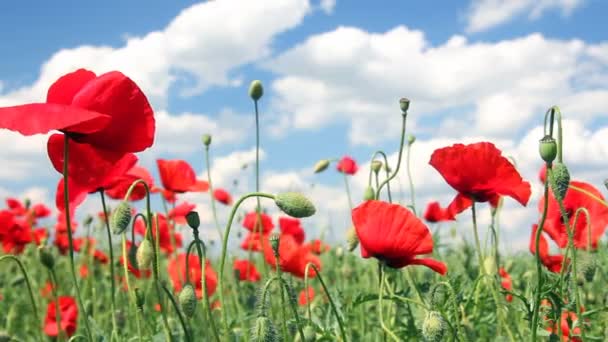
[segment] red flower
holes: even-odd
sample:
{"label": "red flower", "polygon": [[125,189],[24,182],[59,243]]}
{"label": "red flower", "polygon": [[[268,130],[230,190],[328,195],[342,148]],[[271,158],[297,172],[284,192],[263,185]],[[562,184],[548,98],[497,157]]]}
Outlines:
{"label": "red flower", "polygon": [[50,216],[51,212],[49,208],[43,204],[35,204],[32,208],[31,210],[35,218],[42,218]]}
{"label": "red flower", "polygon": [[[317,256],[311,253],[309,249],[305,246],[298,244],[292,235],[280,235],[279,246],[279,265],[282,271],[290,273],[297,277],[304,278],[306,265],[312,262],[319,270],[321,267],[321,261]],[[263,251],[266,262],[274,268],[276,268],[276,259],[269,240],[264,241]],[[316,273],[312,267],[309,271],[309,276],[312,277],[316,276]]]}
{"label": "red flower", "polygon": [[419,255],[430,254],[433,250],[433,241],[430,231],[418,218],[407,209],[399,205],[373,200],[364,202],[352,211],[352,219],[360,242],[362,258],[374,257],[385,262],[389,266],[395,268],[401,268],[408,265],[424,265],[443,275],[448,271],[445,264],[431,258],[415,258]]}
{"label": "red flower", "polygon": [[281,234],[292,235],[298,244],[302,244],[305,239],[305,233],[302,227],[301,228],[301,223],[299,219],[288,217],[279,217],[279,223]]}
{"label": "red flower", "polygon": [[254,264],[247,260],[236,260],[235,259],[233,269],[238,272],[238,276],[239,280],[244,281],[256,282],[262,279],[260,275]]}
{"label": "red flower", "polygon": [[[179,292],[182,288],[186,280],[186,253],[182,253],[175,257],[171,258],[168,263],[168,270],[169,276],[173,284],[175,291]],[[189,277],[190,283],[194,286],[198,298],[202,298],[202,274],[201,265],[198,256],[190,253],[188,262],[189,272]],[[206,261],[205,275],[206,279],[207,293],[209,297],[213,295],[216,289],[217,283],[217,276],[208,259]]]}
{"label": "red flower", "polygon": [[7,198],[6,201],[8,207],[14,215],[20,216],[25,215],[26,211],[26,209],[24,205],[18,199],[14,198]]}
{"label": "red flower", "polygon": [[315,296],[315,292],[313,288],[314,287],[309,286],[309,287],[303,290],[299,293],[299,298],[298,302],[300,306],[304,306],[308,304],[309,300],[311,303]]}
{"label": "red flower", "polygon": [[[158,222],[159,240],[160,250],[168,254],[173,253],[174,249],[173,242],[175,242],[175,248],[178,248],[182,246],[182,237],[180,233],[175,232],[172,226],[170,226],[165,216],[158,214]],[[146,228],[142,220],[137,220],[135,223],[135,232],[140,235],[145,236]],[[153,219],[152,230],[152,236],[154,242],[156,238],[156,221],[157,220]]]}
{"label": "red flower", "polygon": [[258,213],[254,212],[247,213],[242,223],[245,228],[252,232],[257,233],[261,231],[265,234],[269,233],[275,227],[270,216],[264,213],[260,212],[259,215],[261,219],[261,228],[259,227],[260,223],[258,221]]}
{"label": "red flower", "polygon": [[[541,232],[539,243],[539,255],[542,263],[552,272],[556,273],[560,273],[561,269],[564,259],[563,255],[549,255],[549,246],[547,241]],[[535,238],[538,227],[535,223],[532,228],[532,232],[529,247],[530,251],[533,255],[536,254],[535,245]]]}
{"label": "red flower", "polygon": [[338,171],[349,175],[353,175],[358,171],[358,167],[355,160],[348,156],[344,156],[337,164],[337,169]]}
{"label": "red flower", "polygon": [[329,251],[330,247],[322,241],[320,239],[316,239],[311,241],[304,245],[313,253],[319,255],[327,251]]}
{"label": "red flower", "polygon": [[[579,215],[576,227],[573,227],[574,223],[576,210],[580,208],[586,208],[590,216],[590,230],[591,239],[590,244],[593,249],[596,249],[599,240],[603,235],[608,225],[608,209],[602,203],[595,200],[592,196],[604,200],[604,196],[595,187],[588,183],[577,181],[571,181],[570,185],[563,202],[566,211],[568,215],[570,226],[574,228],[574,244],[576,248],[582,249],[586,249],[589,242],[588,237],[589,232],[587,228],[587,217],[582,211]],[[561,248],[566,248],[568,241],[568,235],[558,203],[555,199],[551,191],[548,204],[547,218],[543,229],[557,244]],[[541,213],[544,205],[544,198],[540,198],[539,209]],[[576,187],[592,195],[591,196],[571,187]]]}
{"label": "red flower", "polygon": [[40,289],[40,295],[44,298],[51,298],[51,296],[53,292],[53,286],[51,282],[49,281],[47,281],[44,287]]}
{"label": "red flower", "polygon": [[183,202],[183,203],[179,205],[174,208],[169,212],[169,216],[175,223],[180,224],[182,225],[187,223],[186,218],[185,216],[190,212],[197,206],[195,205],[187,202]]}
{"label": "red flower", "polygon": [[446,221],[452,221],[456,219],[453,214],[449,212],[448,208],[441,208],[439,202],[435,201],[430,203],[429,203],[427,207],[423,216],[426,221],[432,223]]}
{"label": "red flower", "polygon": [[216,201],[217,201],[225,205],[231,205],[232,203],[232,198],[228,192],[221,188],[218,188],[214,190],[213,195]]}
{"label": "red flower", "polygon": [[509,160],[501,155],[501,151],[492,144],[486,141],[467,145],[459,144],[435,150],[432,155],[429,163],[442,175],[448,184],[458,191],[457,195],[448,207],[449,212],[455,215],[463,211],[472,205],[473,201],[482,202],[489,202],[495,207],[498,203],[500,196],[510,196],[525,206],[531,194],[531,188],[529,182],[524,181]]}
{"label": "red flower", "polygon": [[181,193],[193,191],[195,192],[206,191],[209,185],[205,182],[196,180],[195,172],[187,162],[183,160],[170,160],[158,159],[157,164],[162,184],[165,190],[177,193]]}
{"label": "red flower", "polygon": [[573,329],[570,328],[570,324],[578,320],[578,318],[575,312],[567,311],[563,311],[560,320],[560,324],[559,331],[557,325],[551,322],[553,326],[547,327],[547,332],[548,331],[557,335],[560,336],[560,329],[561,331],[561,336],[565,338],[564,341],[577,342],[582,342],[582,339],[578,337],[571,337],[570,334],[580,336],[581,332],[580,325]]}
{"label": "red flower", "polygon": [[[508,291],[512,291],[512,280],[508,272],[502,267],[500,268],[499,269],[499,275],[501,279],[501,285],[504,289]],[[506,297],[507,302],[512,302],[513,298],[512,294],[507,294]]]}
{"label": "red flower", "polygon": [[268,243],[268,238],[269,234],[264,234],[249,232],[241,243],[241,249],[248,251],[250,250],[254,252],[259,252],[263,250],[262,244],[263,242]]}
{"label": "red flower", "polygon": [[[115,178],[111,184],[106,188],[105,193],[111,198],[119,200],[123,200],[129,188],[135,180],[142,179],[147,184],[151,192],[154,186],[154,182],[152,177],[148,170],[140,166],[134,166],[122,175]],[[137,184],[133,190],[129,198],[130,201],[137,201],[145,198],[146,192],[143,184]]]}
{"label": "red flower", "polygon": [[[75,299],[69,296],[61,296],[58,298],[59,304],[60,328],[66,333],[68,337],[73,335],[76,331],[78,318],[78,308]],[[57,337],[58,335],[56,316],[56,312],[57,308],[54,301],[50,301],[47,307],[47,314],[46,314],[44,330],[45,334],[51,337]]]}

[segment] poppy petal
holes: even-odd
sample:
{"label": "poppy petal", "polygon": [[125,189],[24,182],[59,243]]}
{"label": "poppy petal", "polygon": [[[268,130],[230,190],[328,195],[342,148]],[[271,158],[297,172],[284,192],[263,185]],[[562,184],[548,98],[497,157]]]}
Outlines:
{"label": "poppy petal", "polygon": [[438,273],[444,276],[447,272],[447,268],[446,264],[437,260],[429,258],[422,258],[420,259],[415,259],[411,260],[410,264],[415,265],[421,265],[426,266]]}
{"label": "poppy petal", "polygon": [[50,86],[47,93],[47,103],[61,104],[66,105],[71,105],[76,94],[89,82],[96,78],[96,74],[91,71],[83,69],[79,69],[61,77]]}

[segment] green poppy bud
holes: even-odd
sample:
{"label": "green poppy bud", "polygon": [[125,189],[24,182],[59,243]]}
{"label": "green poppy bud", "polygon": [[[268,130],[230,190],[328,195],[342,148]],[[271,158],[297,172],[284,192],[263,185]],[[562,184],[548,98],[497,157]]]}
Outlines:
{"label": "green poppy bud", "polygon": [[186,215],[186,220],[188,225],[193,229],[198,229],[200,225],[200,218],[197,212],[195,211],[191,211],[187,214]]}
{"label": "green poppy bud", "polygon": [[144,238],[137,249],[136,257],[138,268],[141,270],[145,270],[151,268],[153,262],[154,254],[154,250],[151,241],[146,238]]}
{"label": "green poppy bud", "polygon": [[330,163],[330,161],[326,159],[322,159],[317,162],[314,167],[314,173],[319,173],[327,169]]}
{"label": "green poppy bud", "polygon": [[410,104],[410,100],[406,98],[401,98],[399,101],[400,107],[402,111],[403,114],[406,114]]}
{"label": "green poppy bud", "polygon": [[416,137],[413,135],[412,134],[408,134],[407,137],[408,145],[410,146],[416,141]]}
{"label": "green poppy bud", "polygon": [[355,227],[351,227],[347,232],[347,246],[349,251],[354,251],[357,247],[359,243],[358,235],[357,235]]}
{"label": "green poppy bud", "polygon": [[279,251],[280,237],[279,235],[275,233],[276,234],[272,234],[269,239],[269,242],[274,253],[274,256],[277,257],[279,256]]}
{"label": "green poppy bud", "polygon": [[54,266],[55,260],[53,255],[51,251],[48,247],[43,246],[39,246],[38,249],[38,256],[40,261],[42,265],[44,265],[47,269],[52,270]]}
{"label": "green poppy bud", "polygon": [[316,210],[312,202],[300,193],[292,192],[287,192],[276,195],[275,200],[275,204],[285,213],[290,216],[297,218],[302,218],[311,216],[315,214]]}
{"label": "green poppy bud", "polygon": [[208,147],[211,144],[212,140],[212,139],[211,135],[207,134],[204,134],[202,137],[202,141],[204,145]]}
{"label": "green poppy bud", "polygon": [[264,316],[260,316],[256,319],[255,326],[252,331],[252,341],[257,342],[274,342],[279,340],[275,327],[272,321],[268,317]]}
{"label": "green poppy bud", "polygon": [[111,222],[112,229],[114,234],[118,235],[123,233],[127,229],[130,222],[132,218],[132,210],[130,205],[127,201],[122,201],[117,207],[111,217]]}
{"label": "green poppy bud", "polygon": [[381,169],[383,165],[383,163],[382,162],[378,160],[373,160],[375,161],[372,161],[370,166],[373,172],[378,173]]}
{"label": "green poppy bud", "polygon": [[557,162],[553,164],[552,171],[552,177],[550,178],[550,182],[551,188],[557,200],[562,201],[567,193],[570,181],[570,175],[568,170],[565,164]]}
{"label": "green poppy bud", "polygon": [[539,152],[542,158],[546,163],[551,164],[555,159],[557,155],[557,144],[554,138],[548,135],[546,135],[540,140],[539,145]]}
{"label": "green poppy bud", "polygon": [[372,200],[376,199],[375,198],[375,192],[373,187],[370,186],[365,189],[365,190],[363,198],[365,201]]}
{"label": "green poppy bud", "polygon": [[179,294],[178,299],[183,312],[186,317],[190,318],[194,315],[196,307],[197,301],[196,295],[193,286],[188,282],[182,289]]}
{"label": "green poppy bud", "polygon": [[429,311],[426,316],[422,326],[422,334],[426,341],[431,342],[437,342],[442,341],[446,328],[446,324],[441,314],[436,311]]}
{"label": "green poppy bud", "polygon": [[249,96],[255,101],[259,100],[263,95],[263,86],[260,80],[255,80],[251,82],[249,90]]}

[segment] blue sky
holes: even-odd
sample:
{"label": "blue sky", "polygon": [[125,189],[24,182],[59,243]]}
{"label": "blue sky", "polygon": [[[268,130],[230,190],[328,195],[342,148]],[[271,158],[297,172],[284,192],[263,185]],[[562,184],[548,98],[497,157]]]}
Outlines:
{"label": "blue sky", "polygon": [[[427,163],[433,149],[458,141],[491,140],[516,159],[523,175],[536,185],[536,145],[541,114],[554,103],[562,106],[570,123],[572,166],[582,178],[602,184],[595,170],[603,169],[608,151],[602,139],[608,135],[605,119],[608,109],[608,46],[603,15],[608,12],[608,2],[597,0],[500,1],[492,0],[452,1],[317,1],[297,0],[245,2],[220,0],[205,4],[189,1],[113,1],[84,3],[72,1],[0,3],[0,39],[6,47],[0,57],[0,106],[43,100],[46,87],[60,75],[80,66],[100,72],[116,69],[127,73],[146,91],[159,116],[157,147],[140,155],[142,164],[153,170],[155,157],[187,159],[202,174],[201,134],[211,132],[214,136],[213,155],[218,165],[214,171],[221,186],[231,188],[232,179],[240,179],[237,195],[252,187],[252,168],[240,170],[242,164],[251,162],[254,139],[252,105],[246,93],[250,80],[262,79],[266,92],[261,102],[265,185],[275,191],[291,188],[309,192],[320,204],[324,217],[309,222],[312,233],[331,222],[339,234],[348,224],[342,180],[334,171],[314,176],[310,169],[317,159],[351,154],[364,168],[371,153],[379,148],[394,156],[398,144],[399,97],[408,96],[413,102],[407,131],[419,137],[412,153],[414,177],[420,204],[436,198],[446,205],[454,193]],[[25,140],[9,133],[0,140],[7,147],[0,155],[0,160],[15,169],[0,173],[0,193],[33,196],[50,202],[58,175],[51,171],[44,151],[44,138]],[[534,216],[535,198],[528,209],[508,204],[515,221],[505,227],[521,246]],[[357,199],[365,182],[364,172],[350,180]],[[207,198],[192,196],[202,212],[208,212]],[[407,198],[405,173],[400,177]],[[82,211],[96,206],[88,203]]]}

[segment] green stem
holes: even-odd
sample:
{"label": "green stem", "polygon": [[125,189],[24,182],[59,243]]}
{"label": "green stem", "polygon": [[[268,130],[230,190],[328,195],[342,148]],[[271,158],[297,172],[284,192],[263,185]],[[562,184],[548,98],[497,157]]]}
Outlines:
{"label": "green stem", "polygon": [[[206,278],[206,249],[204,244],[201,239],[200,241],[198,229],[193,229],[194,242],[197,249],[197,253],[200,261],[201,267],[201,278],[203,297],[203,302],[204,308],[208,316],[208,319],[211,325],[213,334],[217,342],[221,341],[218,333],[212,313],[208,295],[207,291]],[[224,308],[221,309],[224,310]]]}
{"label": "green stem", "polygon": [[57,329],[57,338],[60,340],[65,340],[65,337],[61,328],[61,319],[60,312],[59,297],[57,292],[58,284],[56,276],[54,270],[50,268],[49,272],[51,280],[52,294],[54,299],[55,305],[55,317]]}
{"label": "green stem", "polygon": [[215,226],[221,240],[223,240],[223,234],[220,228],[219,223],[217,216],[217,212],[216,208],[211,176],[211,165],[209,155],[209,146],[205,146],[205,156],[207,172],[208,184],[212,210],[213,218]]}
{"label": "green stem", "polygon": [[395,341],[400,341],[400,339],[384,324],[382,305],[384,284],[385,278],[385,274],[384,269],[382,265],[380,265],[379,269],[380,275],[380,279],[378,299],[378,312],[380,323],[382,328],[388,336],[389,336]]}
{"label": "green stem", "polygon": [[352,211],[353,207],[353,204],[350,192],[350,188],[348,182],[347,176],[346,173],[343,173],[344,181],[347,197],[350,210]]}
{"label": "green stem", "polygon": [[[300,334],[301,341],[305,341],[304,334],[302,329],[302,325],[300,321],[300,319],[297,308],[297,305],[294,298],[290,295],[288,295],[290,307],[291,307],[293,314],[296,320],[296,324],[298,329],[298,333]],[[289,293],[292,291],[289,287],[286,281],[282,278],[280,280],[285,290]]]}
{"label": "green stem", "polygon": [[185,321],[183,316],[170,290],[163,284],[162,285],[162,289],[164,290],[172,305],[177,314],[179,320],[185,335],[186,341],[190,341],[192,340]]}
{"label": "green stem", "polygon": [[456,295],[454,290],[452,286],[447,282],[441,282],[437,283],[436,288],[440,286],[443,286],[447,288],[451,299],[450,301],[454,317],[457,321],[456,323],[455,321],[456,329],[456,333],[459,340],[463,342],[467,340],[466,339],[463,334],[460,322],[458,308],[456,302]]}
{"label": "green stem", "polygon": [[407,152],[406,157],[406,168],[410,189],[411,205],[413,209],[414,214],[417,215],[416,213],[415,196],[415,190],[413,180],[411,173],[410,162],[410,154],[412,145],[408,144]]}
{"label": "green stem", "polygon": [[[368,182],[368,186],[371,186],[371,181],[372,173],[371,164],[375,159],[378,154],[379,154],[383,157],[384,163],[384,168],[386,172],[386,178],[388,179],[390,176],[388,159],[386,155],[383,150],[379,150],[373,153],[370,164],[370,166]],[[390,183],[387,183],[387,188],[388,199],[392,204],[392,197],[390,187]]]}
{"label": "green stem", "polygon": [[382,182],[377,190],[376,194],[376,198],[379,198],[379,195],[383,186],[389,183],[397,174],[400,168],[405,138],[405,136],[407,113],[402,113],[402,120],[401,137],[398,157],[397,164],[394,171],[393,172],[389,177]]}
{"label": "green stem", "polygon": [[485,274],[485,272],[483,268],[483,252],[481,248],[477,225],[476,216],[476,209],[475,202],[474,200],[471,208],[472,212],[472,214],[473,228],[476,247],[478,256],[479,268],[479,274]]}
{"label": "green stem", "polygon": [[108,241],[109,253],[109,264],[111,280],[111,299],[112,321],[112,334],[119,332],[117,328],[116,311],[115,293],[116,291],[115,278],[113,246],[110,226],[109,221],[109,217],[106,204],[105,197],[103,190],[99,190],[100,195],[104,214],[107,237]]}

